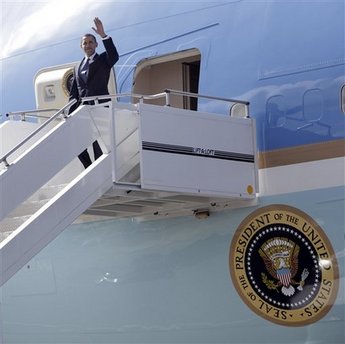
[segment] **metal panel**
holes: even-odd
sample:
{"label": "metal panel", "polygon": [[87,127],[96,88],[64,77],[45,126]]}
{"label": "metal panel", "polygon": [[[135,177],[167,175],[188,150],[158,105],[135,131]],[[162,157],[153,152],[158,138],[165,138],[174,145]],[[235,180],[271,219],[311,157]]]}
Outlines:
{"label": "metal panel", "polygon": [[132,183],[137,181],[137,173],[135,178],[131,177],[131,173],[139,163],[139,118],[136,106],[131,104],[125,104],[115,103],[115,107],[113,116],[114,120],[114,129],[113,127],[114,137],[113,144],[115,148],[114,151],[114,182],[119,183],[119,182],[126,183]]}
{"label": "metal panel", "polygon": [[234,118],[213,114],[196,112],[167,107],[160,107],[144,104],[139,104],[141,144],[141,185],[143,189],[156,189],[168,191],[175,191],[195,194],[253,198],[256,192],[255,144],[253,134],[253,120],[245,118]]}

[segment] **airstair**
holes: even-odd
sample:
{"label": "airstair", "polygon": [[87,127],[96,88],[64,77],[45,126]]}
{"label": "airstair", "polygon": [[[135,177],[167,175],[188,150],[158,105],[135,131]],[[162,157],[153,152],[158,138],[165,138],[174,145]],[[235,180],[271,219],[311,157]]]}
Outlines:
{"label": "airstair", "polygon": [[[28,120],[7,121],[0,126],[0,134],[2,138],[0,169],[1,202],[0,207],[0,287],[5,282],[69,225],[75,221],[87,221],[101,218],[128,217],[140,220],[150,220],[183,215],[204,215],[214,211],[252,205],[256,203],[257,179],[255,136],[255,122],[247,116],[247,103],[233,100],[235,115],[229,116],[170,107],[170,96],[174,91],[168,90],[161,94],[150,96],[130,95],[141,99],[135,104],[120,102],[122,95],[106,96],[112,100],[106,103],[99,103],[100,98],[83,100],[94,105],[81,105],[70,115],[66,115],[72,102],[42,123]],[[90,147],[96,139],[99,143],[104,154],[84,171],[76,156],[86,147]],[[144,102],[164,97],[165,105],[153,105]]]}

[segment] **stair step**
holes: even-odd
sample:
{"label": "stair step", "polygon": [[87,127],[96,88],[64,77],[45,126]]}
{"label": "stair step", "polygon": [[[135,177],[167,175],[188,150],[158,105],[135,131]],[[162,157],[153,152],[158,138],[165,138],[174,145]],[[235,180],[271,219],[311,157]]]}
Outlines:
{"label": "stair step", "polygon": [[8,237],[12,232],[13,231],[8,231],[10,232],[0,232],[0,243]]}
{"label": "stair step", "polygon": [[7,218],[0,222],[0,242],[3,240],[20,226],[35,213],[43,206],[53,197],[67,185],[65,183],[60,185],[55,185],[45,186],[39,190],[27,200],[9,214]]}
{"label": "stair step", "polygon": [[8,218],[12,218],[29,215],[32,215],[66,186],[66,183],[61,185],[50,186],[46,187],[46,186],[39,190],[8,215]]}
{"label": "stair step", "polygon": [[36,201],[27,201],[19,206],[15,210],[11,212],[7,218],[14,218],[31,215],[33,214],[45,204],[49,199],[44,199],[46,200]]}
{"label": "stair step", "polygon": [[13,218],[7,218],[0,222],[0,233],[11,232],[15,230],[21,225],[28,219],[32,216],[30,215],[26,215],[28,216],[24,216]]}
{"label": "stair step", "polygon": [[120,183],[133,183],[138,184],[140,181],[140,164],[138,163],[119,180]]}
{"label": "stair step", "polygon": [[44,186],[35,193],[25,202],[23,203],[29,202],[42,201],[51,199],[53,197],[67,185],[68,184],[62,184],[58,185],[46,185]]}

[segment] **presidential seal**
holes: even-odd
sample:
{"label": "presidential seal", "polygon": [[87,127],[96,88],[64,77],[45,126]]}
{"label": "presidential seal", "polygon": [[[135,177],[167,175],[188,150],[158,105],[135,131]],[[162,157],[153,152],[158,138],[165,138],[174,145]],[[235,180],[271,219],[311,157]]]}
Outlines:
{"label": "presidential seal", "polygon": [[333,249],[327,237],[321,228],[310,216],[295,208],[284,205],[271,205],[257,210],[244,219],[236,231],[230,247],[229,262],[231,278],[236,289],[243,301],[255,312],[266,319],[278,324],[290,326],[300,326],[310,324],[317,321],[327,313],[334,303],[338,289],[338,266]]}
{"label": "presidential seal", "polygon": [[64,74],[62,78],[62,87],[63,91],[67,97],[68,95],[69,97],[72,86],[73,76],[74,71],[73,68],[69,68]]}

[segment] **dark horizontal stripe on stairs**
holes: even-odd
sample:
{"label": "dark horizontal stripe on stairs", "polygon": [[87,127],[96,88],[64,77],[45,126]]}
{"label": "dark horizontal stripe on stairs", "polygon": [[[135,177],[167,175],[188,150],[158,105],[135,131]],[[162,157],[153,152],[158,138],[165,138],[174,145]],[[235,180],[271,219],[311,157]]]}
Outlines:
{"label": "dark horizontal stripe on stairs", "polygon": [[144,150],[160,152],[186,155],[219,159],[245,162],[254,163],[254,155],[223,151],[204,148],[185,146],[159,143],[143,141],[142,144],[142,149]]}

